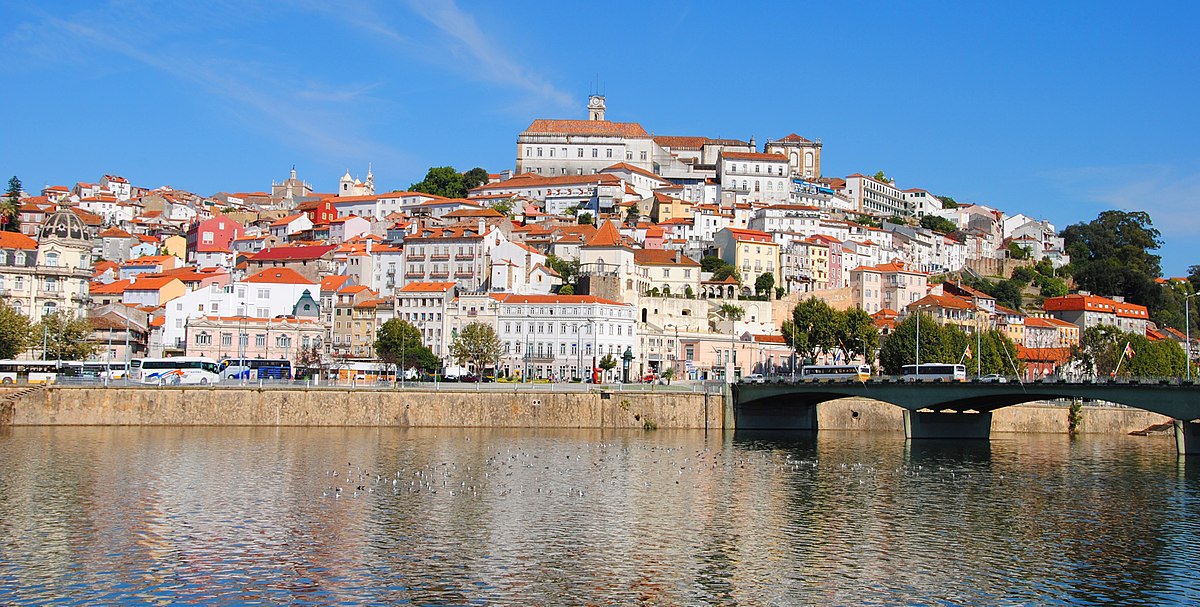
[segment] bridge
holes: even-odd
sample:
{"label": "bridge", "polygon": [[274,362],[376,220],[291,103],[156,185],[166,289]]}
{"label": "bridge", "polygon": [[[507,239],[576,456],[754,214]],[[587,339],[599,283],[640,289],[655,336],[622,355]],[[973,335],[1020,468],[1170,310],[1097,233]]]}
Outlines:
{"label": "bridge", "polygon": [[1169,416],[1175,420],[1176,443],[1180,454],[1200,456],[1200,383],[1157,380],[1010,383],[912,382],[894,379],[863,382],[851,381],[821,381],[790,383],[734,384],[732,390],[735,428],[746,430],[818,430],[816,410],[821,402],[848,397],[870,398],[904,408],[904,428],[907,439],[944,438],[987,439],[990,435],[992,411],[999,408],[1033,401],[1080,398],[1112,402]]}

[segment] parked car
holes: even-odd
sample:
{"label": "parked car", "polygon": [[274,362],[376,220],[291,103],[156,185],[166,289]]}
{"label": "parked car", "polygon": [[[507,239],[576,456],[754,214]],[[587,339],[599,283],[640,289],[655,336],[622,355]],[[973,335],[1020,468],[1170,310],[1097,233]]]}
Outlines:
{"label": "parked car", "polygon": [[981,377],[979,381],[983,383],[1008,383],[1008,378],[1000,374],[989,374]]}
{"label": "parked car", "polygon": [[766,383],[765,375],[755,373],[747,375],[742,378],[743,383],[753,383],[762,384]]}

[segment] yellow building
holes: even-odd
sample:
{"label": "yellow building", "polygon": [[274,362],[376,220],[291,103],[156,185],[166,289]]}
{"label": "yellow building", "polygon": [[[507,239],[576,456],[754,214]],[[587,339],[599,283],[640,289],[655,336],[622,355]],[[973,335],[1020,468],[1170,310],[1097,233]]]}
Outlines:
{"label": "yellow building", "polygon": [[714,243],[718,249],[720,257],[727,263],[733,264],[741,274],[744,288],[752,288],[758,277],[766,272],[772,275],[776,286],[782,286],[780,271],[780,247],[769,233],[760,231],[735,228],[724,228],[715,234]]}

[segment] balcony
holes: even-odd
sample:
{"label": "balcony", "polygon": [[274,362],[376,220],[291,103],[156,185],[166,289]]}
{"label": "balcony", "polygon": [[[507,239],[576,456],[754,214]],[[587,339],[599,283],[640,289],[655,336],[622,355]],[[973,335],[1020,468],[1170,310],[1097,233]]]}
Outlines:
{"label": "balcony", "polygon": [[413,279],[414,278],[418,279],[424,277],[424,272],[416,271],[409,271],[404,274],[405,278]]}
{"label": "balcony", "polygon": [[451,255],[447,254],[435,254],[430,256],[430,260],[435,262],[440,261],[449,261]]}
{"label": "balcony", "polygon": [[473,277],[474,273],[470,271],[460,271],[455,273],[455,277],[460,278],[468,278]]}
{"label": "balcony", "polygon": [[420,262],[425,260],[425,254],[414,254],[412,255],[408,255],[406,259],[409,261],[415,261]]}
{"label": "balcony", "polygon": [[431,278],[446,278],[450,275],[448,271],[436,271],[428,273]]}
{"label": "balcony", "polygon": [[459,253],[454,256],[456,261],[471,261],[475,258],[474,254],[470,253]]}

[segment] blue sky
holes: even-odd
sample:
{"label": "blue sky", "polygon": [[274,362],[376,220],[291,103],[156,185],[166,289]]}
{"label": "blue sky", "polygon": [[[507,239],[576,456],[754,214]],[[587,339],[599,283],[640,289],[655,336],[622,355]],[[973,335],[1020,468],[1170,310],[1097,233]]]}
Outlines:
{"label": "blue sky", "polygon": [[0,175],[19,175],[29,190],[120,174],[149,188],[164,184],[201,193],[264,190],[293,166],[320,191],[332,191],[344,169],[362,177],[371,162],[379,189],[401,189],[420,179],[429,166],[513,168],[516,135],[535,118],[583,118],[585,98],[600,82],[611,120],[635,121],[657,134],[768,139],[794,132],[823,141],[825,175],[884,170],[903,187],[914,187],[1053,220],[1059,227],[1092,219],[1105,208],[1149,211],[1164,237],[1164,271],[1176,276],[1200,260],[1192,244],[1200,235],[1200,147],[1196,146],[1200,51],[1190,28],[1200,10],[1186,3],[788,3],[739,6],[704,2],[369,2],[264,1],[114,2],[1,2],[0,74],[8,86],[0,101],[7,143],[0,147]]}

